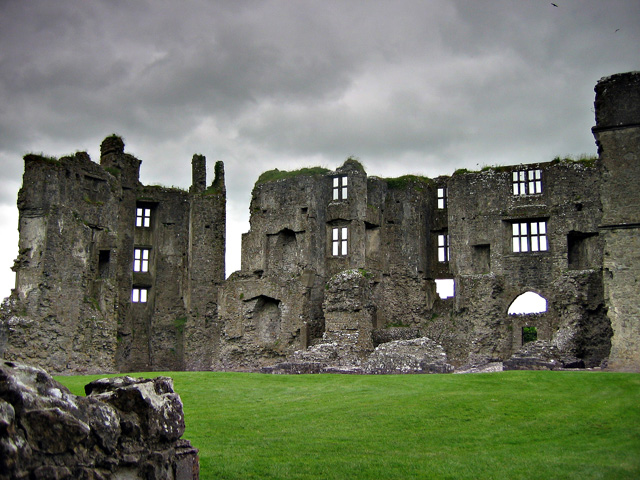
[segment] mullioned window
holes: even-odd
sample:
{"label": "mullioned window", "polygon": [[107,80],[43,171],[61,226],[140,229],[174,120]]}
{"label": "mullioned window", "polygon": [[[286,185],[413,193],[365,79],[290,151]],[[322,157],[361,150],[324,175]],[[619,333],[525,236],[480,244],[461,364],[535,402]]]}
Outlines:
{"label": "mullioned window", "polygon": [[340,176],[338,177],[333,177],[333,200],[346,200],[348,197],[348,176]]}
{"label": "mullioned window", "polygon": [[542,175],[540,169],[536,169],[532,170],[513,171],[512,173],[513,195],[525,195],[542,194]]}

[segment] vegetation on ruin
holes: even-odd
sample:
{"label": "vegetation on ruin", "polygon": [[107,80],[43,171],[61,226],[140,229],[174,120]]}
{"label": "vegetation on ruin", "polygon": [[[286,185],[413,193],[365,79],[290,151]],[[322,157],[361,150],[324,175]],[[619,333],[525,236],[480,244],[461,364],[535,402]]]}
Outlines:
{"label": "vegetation on ruin", "polygon": [[322,167],[306,167],[296,170],[290,171],[286,171],[275,169],[263,172],[256,182],[256,185],[299,176],[306,176],[323,175],[330,172],[329,169]]}
{"label": "vegetation on ruin", "polygon": [[359,171],[364,174],[366,173],[365,169],[361,162],[360,161],[359,157],[351,155],[346,159],[344,165],[342,166],[348,166],[352,169],[355,169]]}
{"label": "vegetation on ruin", "polygon": [[[586,372],[514,371],[488,374],[450,375],[275,375],[199,372],[178,372],[167,374],[174,378],[175,388],[184,402],[187,429],[184,436],[200,449],[201,479],[235,478],[286,479],[405,479],[409,478],[576,479],[592,478],[627,479],[640,477],[640,374]],[[99,376],[57,377],[76,394],[82,394],[84,385]],[[162,374],[156,373],[139,374],[150,377]]]}
{"label": "vegetation on ruin", "polygon": [[416,175],[405,175],[400,177],[394,178],[384,178],[387,184],[389,189],[395,189],[402,190],[406,189],[410,186],[416,186],[420,189],[433,184],[433,180],[427,177]]}
{"label": "vegetation on ruin", "polygon": [[[597,165],[598,155],[584,154],[578,155],[570,155],[563,157],[557,156],[549,163],[554,164],[565,164],[578,163],[586,167],[591,168]],[[487,172],[491,171],[496,172],[506,172],[514,170],[514,165],[484,165],[478,170],[470,170],[466,168],[462,168],[455,170],[453,175],[469,173]]]}
{"label": "vegetation on ruin", "polygon": [[576,156],[571,155],[563,157],[557,156],[552,160],[552,163],[579,163],[589,168],[595,167],[598,160],[598,155],[581,154]]}
{"label": "vegetation on ruin", "polygon": [[26,161],[39,161],[53,165],[62,165],[59,159],[55,157],[48,155],[44,155],[46,154],[42,153],[31,153],[24,155],[23,159]]}
{"label": "vegetation on ruin", "polygon": [[115,177],[119,177],[121,174],[121,172],[120,168],[114,167],[104,167],[105,171],[106,171]]}

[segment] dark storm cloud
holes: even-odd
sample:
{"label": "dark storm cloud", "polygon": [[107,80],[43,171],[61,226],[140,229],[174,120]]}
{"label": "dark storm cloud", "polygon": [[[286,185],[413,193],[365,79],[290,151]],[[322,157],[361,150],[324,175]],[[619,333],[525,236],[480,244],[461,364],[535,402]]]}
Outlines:
{"label": "dark storm cloud", "polygon": [[[601,76],[640,68],[638,55],[640,12],[636,1],[562,1],[557,8],[543,0],[439,1],[410,0],[388,1],[214,1],[0,0],[0,205],[14,206],[23,166],[21,156],[32,151],[60,155],[87,148],[96,161],[100,141],[111,132],[124,135],[128,151],[143,159],[142,181],[188,187],[190,158],[196,152],[225,161],[229,203],[229,250],[236,248],[246,223],[251,186],[261,171],[272,168],[297,168],[317,163],[335,169],[348,155],[358,155],[372,175],[437,174],[486,164],[546,161],[559,154],[596,153],[591,134],[593,87]],[[15,231],[15,222],[0,227]]]}

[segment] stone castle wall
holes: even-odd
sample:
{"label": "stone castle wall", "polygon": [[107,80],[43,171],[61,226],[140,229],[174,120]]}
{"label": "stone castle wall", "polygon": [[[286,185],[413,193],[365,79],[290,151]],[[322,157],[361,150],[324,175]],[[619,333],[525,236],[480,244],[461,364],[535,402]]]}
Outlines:
{"label": "stone castle wall", "polygon": [[100,164],[95,164],[85,152],[59,159],[26,155],[23,185],[18,197],[20,239],[19,256],[13,268],[16,273],[16,287],[3,306],[3,322],[0,331],[0,349],[5,359],[32,362],[54,373],[88,373],[126,371],[172,370],[210,368],[213,361],[209,346],[214,335],[217,316],[217,290],[224,280],[225,204],[224,170],[221,163],[215,167],[217,175],[209,189],[203,177],[204,157],[198,156],[193,169],[199,171],[198,184],[189,192],[170,188],[144,186],[139,181],[140,160],[125,153],[122,139],[111,135],[102,143]]}
{"label": "stone castle wall", "polygon": [[[428,337],[432,340],[412,342],[412,348],[437,342],[453,365],[505,360],[518,353],[532,330],[542,346],[552,346],[556,357],[593,367],[608,361],[614,368],[640,370],[640,333],[638,291],[640,203],[636,186],[640,177],[640,73],[628,73],[605,78],[596,87],[596,141],[600,158],[493,167],[477,172],[458,171],[435,179],[414,176],[386,179],[368,176],[361,164],[351,157],[335,171],[308,168],[297,172],[266,171],[254,185],[250,209],[250,231],[242,236],[242,269],[224,280],[225,203],[224,168],[219,161],[214,182],[207,187],[205,158],[196,154],[192,161],[193,183],[189,191],[142,186],[138,179],[140,161],[124,152],[123,140],[112,136],[103,142],[99,166],[82,153],[60,159],[27,155],[20,201],[20,253],[15,265],[16,289],[4,305],[0,350],[5,358],[34,361],[54,372],[192,369],[254,370],[297,361],[311,362],[313,370],[363,363],[382,344]],[[513,301],[530,292],[546,299],[546,310],[534,315],[508,314]],[[367,307],[345,311],[342,292],[349,292]],[[147,249],[147,271],[135,271],[137,249]],[[440,298],[439,289],[442,281],[454,282],[453,298]],[[135,227],[139,211],[149,212],[149,226]],[[139,290],[145,290],[145,301],[134,301]],[[420,358],[439,358],[439,354],[422,353]]]}

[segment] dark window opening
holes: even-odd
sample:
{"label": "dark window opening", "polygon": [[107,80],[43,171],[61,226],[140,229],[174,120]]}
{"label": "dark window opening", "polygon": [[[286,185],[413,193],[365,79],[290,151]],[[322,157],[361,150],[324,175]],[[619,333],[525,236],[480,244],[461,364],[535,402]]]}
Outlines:
{"label": "dark window opening", "polygon": [[523,345],[527,343],[536,341],[538,337],[537,332],[537,328],[534,326],[526,326],[522,328],[522,343]]}
{"label": "dark window opening", "polygon": [[574,270],[579,270],[593,268],[596,263],[596,259],[598,256],[598,233],[570,232],[567,237],[568,257],[568,268]]}
{"label": "dark window opening", "polygon": [[280,301],[266,296],[260,296],[257,300],[254,310],[253,317],[255,322],[258,339],[265,345],[272,345],[279,339],[281,326],[281,314]]}
{"label": "dark window opening", "polygon": [[101,278],[108,278],[110,273],[110,250],[100,250],[98,260],[98,276]]}
{"label": "dark window opening", "polygon": [[381,240],[381,230],[379,226],[365,222],[366,248],[366,253],[367,261],[372,262],[376,262],[380,260]]}
{"label": "dark window opening", "polygon": [[474,273],[479,274],[485,274],[490,273],[491,269],[490,260],[490,245],[486,244],[479,245],[474,245],[472,252],[472,262]]}

